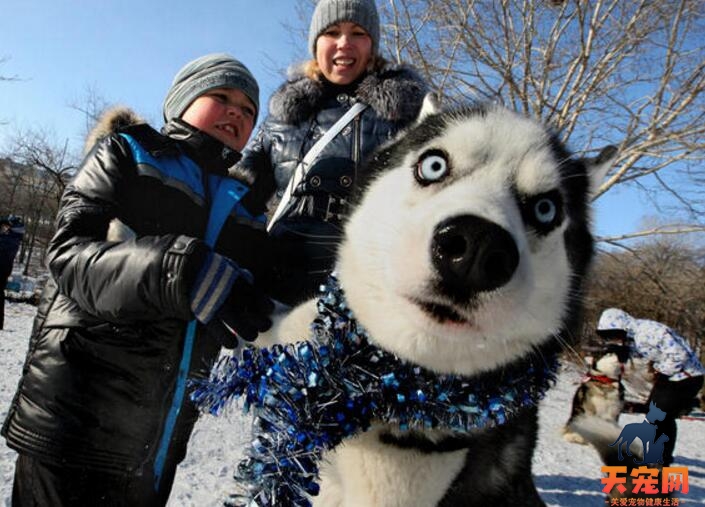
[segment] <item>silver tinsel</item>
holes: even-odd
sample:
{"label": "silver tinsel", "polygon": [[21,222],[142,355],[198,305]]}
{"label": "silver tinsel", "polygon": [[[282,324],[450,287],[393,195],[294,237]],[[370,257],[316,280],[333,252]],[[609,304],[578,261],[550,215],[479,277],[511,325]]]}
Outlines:
{"label": "silver tinsel", "polygon": [[235,477],[243,488],[243,493],[231,496],[227,504],[238,506],[310,506],[310,496],[317,495],[319,463],[323,452],[336,446],[344,439],[368,429],[373,419],[397,425],[401,430],[439,428],[460,432],[501,425],[526,408],[535,406],[555,379],[558,362],[556,357],[535,357],[503,368],[501,374],[466,377],[454,375],[440,375],[406,361],[376,346],[352,314],[336,278],[332,275],[318,302],[318,315],[312,326],[312,340],[268,349],[245,348],[240,357],[225,358],[213,369],[210,380],[193,382],[192,399],[203,409],[217,415],[222,408],[236,399],[242,399],[243,408],[255,414],[255,435]]}

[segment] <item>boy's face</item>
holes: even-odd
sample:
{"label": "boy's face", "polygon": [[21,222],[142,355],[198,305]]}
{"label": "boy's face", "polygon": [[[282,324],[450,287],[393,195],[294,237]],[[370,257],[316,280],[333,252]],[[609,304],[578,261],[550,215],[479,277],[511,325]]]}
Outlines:
{"label": "boy's face", "polygon": [[190,104],[181,117],[182,120],[216,138],[227,146],[236,150],[241,151],[246,144],[254,127],[255,107],[246,95],[241,90],[226,88],[217,88],[209,91],[200,96]]}

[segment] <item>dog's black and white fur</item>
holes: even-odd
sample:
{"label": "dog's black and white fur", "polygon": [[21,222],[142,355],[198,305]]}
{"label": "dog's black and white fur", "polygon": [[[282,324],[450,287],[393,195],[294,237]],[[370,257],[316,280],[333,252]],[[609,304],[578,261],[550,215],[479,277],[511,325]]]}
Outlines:
{"label": "dog's black and white fur", "polygon": [[571,426],[575,419],[584,415],[597,417],[616,424],[624,407],[625,389],[622,383],[622,375],[623,365],[615,353],[608,353],[596,360],[589,370],[576,390],[572,403],[570,416],[563,429],[563,438],[571,443],[588,444],[581,435],[571,430]]}
{"label": "dog's black and white fur", "polygon": [[[436,372],[474,376],[489,375],[501,382],[503,367],[534,354],[548,355],[560,350],[569,338],[578,315],[583,282],[594,249],[589,227],[589,198],[610,165],[615,150],[604,150],[596,160],[576,160],[542,124],[497,107],[438,112],[428,100],[418,122],[373,158],[338,251],[337,272],[352,312],[379,346]],[[531,478],[531,462],[537,436],[537,409],[529,409],[499,428],[463,434],[444,432],[406,432],[380,423],[328,453],[321,474],[321,491],[313,505],[330,507],[535,506],[543,505]],[[275,327],[271,333],[286,341],[305,339],[314,313],[314,304],[303,304]],[[272,336],[257,341],[266,346]]]}

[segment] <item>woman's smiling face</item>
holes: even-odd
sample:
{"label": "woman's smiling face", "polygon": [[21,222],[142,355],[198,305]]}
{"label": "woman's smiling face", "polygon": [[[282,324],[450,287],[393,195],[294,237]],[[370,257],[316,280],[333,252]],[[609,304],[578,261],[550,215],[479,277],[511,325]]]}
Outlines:
{"label": "woman's smiling face", "polygon": [[316,60],[321,71],[325,78],[332,83],[340,85],[345,85],[354,81],[364,73],[372,56],[372,40],[366,31],[360,26],[351,22],[341,22],[330,26],[319,36],[316,42]]}

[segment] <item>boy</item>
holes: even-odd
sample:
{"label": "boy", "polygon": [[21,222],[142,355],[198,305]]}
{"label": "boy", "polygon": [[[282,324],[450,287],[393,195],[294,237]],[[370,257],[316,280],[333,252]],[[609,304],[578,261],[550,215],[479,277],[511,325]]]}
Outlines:
{"label": "boy", "polygon": [[[161,134],[145,124],[129,125],[131,117],[123,111],[110,112],[93,134],[99,140],[64,193],[48,255],[51,277],[39,307],[22,378],[2,430],[9,446],[18,451],[12,506],[165,506],[178,463],[185,457],[187,442],[198,414],[189,400],[185,384],[189,377],[207,375],[222,345],[235,347],[236,335],[250,341],[270,326],[271,301],[253,285],[253,278],[269,264],[261,204],[248,197],[246,186],[226,176],[250,136],[258,109],[258,85],[246,66],[226,54],[212,54],[192,61],[178,72],[163,104],[165,124]],[[116,241],[112,231],[117,222],[131,234]]]}

